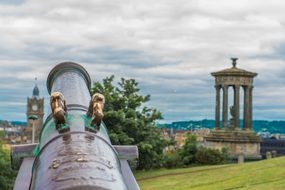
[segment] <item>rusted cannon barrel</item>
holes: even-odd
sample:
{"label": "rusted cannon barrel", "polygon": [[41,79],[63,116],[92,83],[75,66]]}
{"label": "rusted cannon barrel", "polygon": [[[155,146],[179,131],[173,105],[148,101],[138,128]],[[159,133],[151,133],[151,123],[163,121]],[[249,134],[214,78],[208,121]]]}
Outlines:
{"label": "rusted cannon barrel", "polygon": [[67,190],[78,189],[82,190],[86,189],[103,190],[130,190],[139,189],[135,180],[124,157],[132,151],[137,152],[137,147],[116,147],[111,144],[106,128],[102,121],[98,131],[94,130],[87,130],[94,126],[90,126],[91,120],[87,113],[90,100],[90,88],[91,82],[89,74],[83,67],[78,64],[69,62],[64,62],[53,68],[50,73],[47,80],[48,93],[58,92],[62,94],[65,99],[66,108],[65,123],[61,124],[57,127],[56,121],[52,114],[49,115],[42,129],[36,157],[32,169],[32,174],[30,186],[30,190]]}

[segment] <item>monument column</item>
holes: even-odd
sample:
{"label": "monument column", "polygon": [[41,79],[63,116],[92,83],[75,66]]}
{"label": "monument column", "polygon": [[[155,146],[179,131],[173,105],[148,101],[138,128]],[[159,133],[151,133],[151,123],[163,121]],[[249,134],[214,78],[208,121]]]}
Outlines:
{"label": "monument column", "polygon": [[216,106],[215,121],[215,129],[219,129],[220,127],[220,91],[221,87],[220,85],[217,85],[215,86],[216,90]]}
{"label": "monument column", "polygon": [[224,85],[223,88],[223,127],[225,130],[228,126],[228,85]]}
{"label": "monument column", "polygon": [[249,86],[248,89],[249,87],[249,110],[248,123],[248,127],[251,131],[252,127],[252,96],[253,86]]}
{"label": "monument column", "polygon": [[249,88],[251,87],[247,86],[244,86],[244,130],[249,130],[249,126],[250,127],[249,125],[250,113],[250,97]]}
{"label": "monument column", "polygon": [[240,96],[239,98],[240,91],[240,87],[239,85],[235,85],[234,88],[234,116],[235,114],[234,123],[234,128],[239,128],[239,102]]}

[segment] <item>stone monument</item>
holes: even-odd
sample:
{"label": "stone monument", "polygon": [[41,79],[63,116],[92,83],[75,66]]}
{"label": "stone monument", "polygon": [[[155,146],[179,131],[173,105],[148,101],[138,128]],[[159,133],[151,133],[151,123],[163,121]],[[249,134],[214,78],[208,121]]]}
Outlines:
{"label": "stone monument", "polygon": [[[231,58],[233,67],[220,71],[211,73],[215,78],[216,97],[216,101],[215,128],[211,131],[209,135],[205,137],[206,141],[205,146],[216,149],[228,148],[230,154],[233,159],[237,159],[239,155],[244,155],[244,159],[260,159],[260,139],[252,129],[252,101],[253,79],[258,74],[240,69],[236,66],[238,58]],[[231,87],[233,88],[233,104],[230,108],[231,119],[229,123],[228,116],[229,109],[228,106],[228,92]],[[240,90],[243,90],[244,101],[243,112],[243,123],[240,127]],[[222,90],[222,122],[220,125],[220,96]]]}

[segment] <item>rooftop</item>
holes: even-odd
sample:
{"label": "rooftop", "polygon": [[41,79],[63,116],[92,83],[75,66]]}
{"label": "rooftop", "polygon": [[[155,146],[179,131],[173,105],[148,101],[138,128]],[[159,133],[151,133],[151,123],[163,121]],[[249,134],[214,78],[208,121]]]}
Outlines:
{"label": "rooftop", "polygon": [[257,73],[252,72],[248,71],[238,68],[237,69],[236,63],[237,65],[236,61],[239,59],[237,58],[231,58],[232,62],[232,66],[233,67],[229,68],[219,71],[211,73],[211,75],[216,77],[217,76],[244,76],[253,77],[257,76]]}

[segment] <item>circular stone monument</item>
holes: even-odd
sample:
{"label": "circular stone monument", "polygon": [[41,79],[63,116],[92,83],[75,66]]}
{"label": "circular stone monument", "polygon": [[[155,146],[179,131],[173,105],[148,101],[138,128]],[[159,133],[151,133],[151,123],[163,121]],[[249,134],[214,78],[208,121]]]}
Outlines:
{"label": "circular stone monument", "polygon": [[[210,133],[206,138],[205,136],[206,141],[205,146],[216,149],[228,148],[230,154],[234,159],[238,159],[238,156],[242,154],[245,159],[260,159],[260,139],[252,129],[252,101],[253,79],[258,74],[251,72],[236,67],[237,62],[237,58],[232,58],[232,67],[221,71],[211,73],[215,78],[216,98],[216,102],[215,127]],[[243,104],[243,124],[244,125],[240,126],[240,90],[243,90],[244,101]],[[233,104],[230,108],[231,118],[229,121],[228,116],[229,109],[228,102],[228,92],[231,87],[233,88]],[[220,95],[222,91],[222,123],[220,123],[220,99],[221,99]]]}

